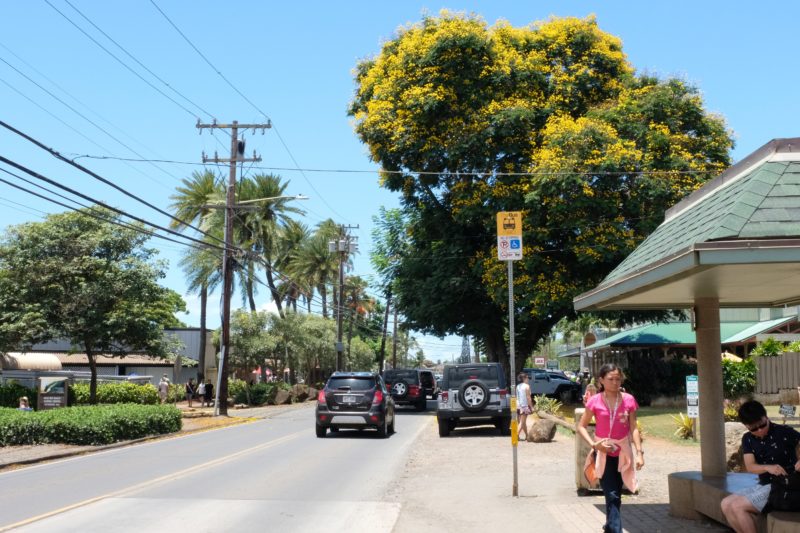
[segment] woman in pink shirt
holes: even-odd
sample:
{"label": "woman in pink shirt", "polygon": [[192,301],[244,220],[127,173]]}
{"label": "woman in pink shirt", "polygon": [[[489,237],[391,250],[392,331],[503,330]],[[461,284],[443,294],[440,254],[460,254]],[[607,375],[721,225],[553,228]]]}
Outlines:
{"label": "woman in pink shirt", "polygon": [[[606,521],[604,533],[622,533],[620,509],[623,484],[633,493],[637,490],[635,470],[641,469],[645,465],[640,434],[637,427],[636,418],[637,403],[634,397],[620,390],[625,376],[616,364],[611,363],[602,366],[598,374],[598,393],[590,397],[586,403],[586,408],[578,426],[579,435],[592,447],[593,452],[587,462],[594,461],[595,473],[600,479],[606,502]],[[595,421],[595,440],[590,436],[587,428],[594,415]]]}

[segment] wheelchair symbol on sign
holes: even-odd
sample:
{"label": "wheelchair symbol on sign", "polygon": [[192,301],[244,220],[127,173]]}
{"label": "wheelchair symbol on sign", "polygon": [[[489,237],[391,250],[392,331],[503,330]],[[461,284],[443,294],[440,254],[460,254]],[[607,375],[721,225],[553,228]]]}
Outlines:
{"label": "wheelchair symbol on sign", "polygon": [[513,249],[520,249],[521,245],[521,243],[519,239],[511,239],[510,242],[510,248]]}

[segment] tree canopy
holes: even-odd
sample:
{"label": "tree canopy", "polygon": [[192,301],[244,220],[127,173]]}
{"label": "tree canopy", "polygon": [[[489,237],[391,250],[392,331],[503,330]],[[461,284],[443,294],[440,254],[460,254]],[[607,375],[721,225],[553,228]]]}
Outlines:
{"label": "tree canopy", "polygon": [[480,339],[492,360],[506,360],[508,297],[505,265],[497,260],[495,218],[498,211],[523,211],[524,260],[515,262],[515,306],[518,365],[562,317],[574,315],[572,297],[597,285],[661,220],[665,209],[728,166],[733,140],[722,119],[706,111],[698,90],[684,81],[637,74],[623,52],[620,39],[601,30],[594,18],[556,18],[519,29],[501,21],[491,27],[479,17],[443,12],[401,29],[376,56],[357,64],[356,91],[350,109],[357,135],[368,146],[371,158],[382,166],[381,185],[399,194],[408,233],[404,253],[392,267],[394,293],[409,328],[435,334],[473,335]]}
{"label": "tree canopy", "polygon": [[156,356],[166,356],[163,328],[181,325],[173,313],[185,310],[185,304],[178,293],[157,284],[164,275],[165,264],[154,259],[155,251],[144,247],[148,235],[139,227],[123,224],[110,212],[95,207],[83,210],[48,216],[45,221],[10,227],[0,242],[0,350],[12,349],[52,339],[66,339],[87,354],[92,375],[90,400],[94,404],[96,397],[96,356],[100,353],[122,355],[130,351],[141,350]]}

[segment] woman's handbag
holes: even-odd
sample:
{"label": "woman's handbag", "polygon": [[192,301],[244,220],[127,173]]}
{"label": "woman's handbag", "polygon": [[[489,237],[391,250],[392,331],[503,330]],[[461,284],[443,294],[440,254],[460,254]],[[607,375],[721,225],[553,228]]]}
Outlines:
{"label": "woman's handbag", "polygon": [[596,450],[591,450],[587,458],[587,463],[584,469],[584,474],[586,478],[590,485],[594,485],[597,480],[596,469]]}
{"label": "woman's handbag", "polygon": [[795,471],[786,476],[777,476],[773,477],[768,502],[773,510],[782,511],[800,511],[800,472]]}

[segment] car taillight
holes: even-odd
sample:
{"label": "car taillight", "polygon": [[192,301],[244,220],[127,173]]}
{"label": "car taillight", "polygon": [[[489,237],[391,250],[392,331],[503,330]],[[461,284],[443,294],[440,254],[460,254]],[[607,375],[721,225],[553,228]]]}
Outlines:
{"label": "car taillight", "polygon": [[377,390],[379,391],[375,391],[373,398],[372,404],[374,405],[378,405],[382,403],[383,401],[383,395],[382,391]]}
{"label": "car taillight", "polygon": [[409,395],[412,396],[418,396],[420,393],[420,387],[416,385],[410,385],[409,388]]}
{"label": "car taillight", "polygon": [[318,393],[318,398],[317,396],[318,403],[322,404],[326,404],[326,398],[324,390],[320,390]]}
{"label": "car taillight", "polygon": [[508,390],[506,389],[499,389],[498,392],[501,399],[506,397],[508,393]]}
{"label": "car taillight", "polygon": [[448,401],[449,396],[449,392],[447,391],[442,391],[440,394],[440,398],[443,403],[447,403]]}

